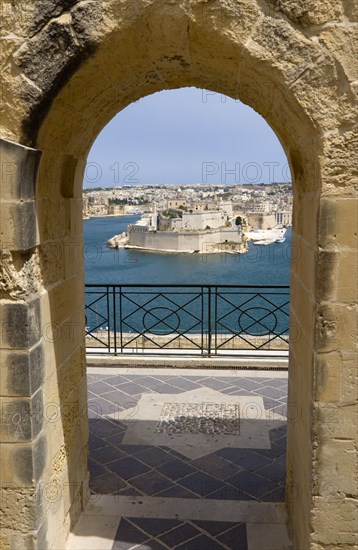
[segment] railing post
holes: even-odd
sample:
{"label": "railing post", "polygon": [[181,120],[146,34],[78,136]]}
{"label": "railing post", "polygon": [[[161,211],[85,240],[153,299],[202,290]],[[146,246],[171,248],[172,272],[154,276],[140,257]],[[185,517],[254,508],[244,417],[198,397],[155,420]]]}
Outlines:
{"label": "railing post", "polygon": [[117,355],[117,325],[116,306],[116,291],[115,286],[112,286],[113,298],[113,321],[114,341],[114,354]]}
{"label": "railing post", "polygon": [[123,353],[123,337],[122,318],[122,286],[119,286],[119,314],[120,332],[120,341],[121,353]]}
{"label": "railing post", "polygon": [[108,322],[107,331],[108,351],[109,355],[111,352],[111,346],[110,327],[110,313],[109,294],[109,288],[107,284],[106,287],[106,292],[107,312],[107,324]]}
{"label": "railing post", "polygon": [[210,286],[206,287],[208,288],[208,354],[210,357],[211,353],[211,348],[212,332],[211,313],[211,288]]}
{"label": "railing post", "polygon": [[203,356],[204,352],[204,334],[205,326],[204,322],[205,314],[204,300],[205,300],[204,292],[204,288],[202,285],[201,290],[201,353]]}
{"label": "railing post", "polygon": [[214,317],[215,337],[215,355],[219,354],[218,353],[218,333],[217,326],[218,298],[218,293],[217,286],[214,287],[215,291],[215,295],[214,312]]}

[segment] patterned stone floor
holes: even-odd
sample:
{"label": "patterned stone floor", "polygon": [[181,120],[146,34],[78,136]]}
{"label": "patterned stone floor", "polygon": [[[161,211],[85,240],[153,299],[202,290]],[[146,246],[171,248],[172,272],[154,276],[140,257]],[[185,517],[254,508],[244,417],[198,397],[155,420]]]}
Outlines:
{"label": "patterned stone floor", "polygon": [[[112,529],[112,539],[105,548],[120,549],[161,549],[200,550],[221,549],[258,550],[254,526],[256,522],[254,516],[248,521],[239,521],[234,513],[232,520],[215,512],[218,506],[252,506],[257,510],[283,506],[285,491],[287,373],[260,371],[200,371],[196,369],[174,371],[136,369],[124,372],[111,368],[89,369],[88,382],[90,437],[90,488],[93,498],[103,495],[122,505],[121,517]],[[274,550],[290,548],[284,525],[274,521],[263,548],[270,550],[270,535]],[[145,518],[145,512],[125,514],[131,502],[137,510],[144,501],[155,507],[159,503],[158,513]],[[180,513],[171,515],[176,505],[179,511],[184,503],[188,512],[184,518]],[[260,519],[257,523],[267,525],[271,522]],[[207,512],[202,514],[199,508],[205,505]],[[278,533],[282,541],[277,541]]]}

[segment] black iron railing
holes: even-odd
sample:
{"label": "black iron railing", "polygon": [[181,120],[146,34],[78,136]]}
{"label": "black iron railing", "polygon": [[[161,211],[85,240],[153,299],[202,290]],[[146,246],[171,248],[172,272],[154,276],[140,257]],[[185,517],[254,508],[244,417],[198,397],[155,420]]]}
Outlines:
{"label": "black iron railing", "polygon": [[289,333],[289,286],[181,285],[99,285],[87,284],[86,289],[86,341],[87,353],[95,353],[124,354],[131,353],[176,355],[180,354],[191,355],[256,355],[264,351],[269,351],[271,355],[287,354]]}

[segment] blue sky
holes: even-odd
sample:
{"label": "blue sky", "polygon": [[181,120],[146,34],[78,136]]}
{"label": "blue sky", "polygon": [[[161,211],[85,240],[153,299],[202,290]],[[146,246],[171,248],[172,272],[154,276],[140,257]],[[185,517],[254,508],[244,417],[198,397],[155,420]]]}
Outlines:
{"label": "blue sky", "polygon": [[219,94],[194,88],[184,88],[175,90],[159,92],[141,99],[117,114],[106,126],[98,136],[89,153],[83,187],[134,185],[139,184],[183,184],[202,183],[215,184],[256,183],[268,183],[272,181],[290,181],[290,175],[285,154],[275,134],[263,118],[252,109],[240,102]]}

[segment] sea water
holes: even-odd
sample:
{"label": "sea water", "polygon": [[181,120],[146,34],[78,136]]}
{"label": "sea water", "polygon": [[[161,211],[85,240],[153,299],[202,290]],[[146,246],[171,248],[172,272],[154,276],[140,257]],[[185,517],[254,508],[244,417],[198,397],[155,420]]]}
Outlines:
{"label": "sea water", "polygon": [[[84,236],[85,276],[86,283],[99,284],[166,284],[260,285],[289,285],[291,252],[291,242],[292,232],[290,228],[286,232],[286,239],[284,243],[274,243],[266,246],[254,245],[251,241],[247,254],[184,254],[158,253],[125,249],[109,249],[106,244],[111,237],[126,231],[128,224],[136,222],[140,216],[102,217],[92,218],[83,222]],[[292,254],[292,261],[299,261],[299,254]]]}

